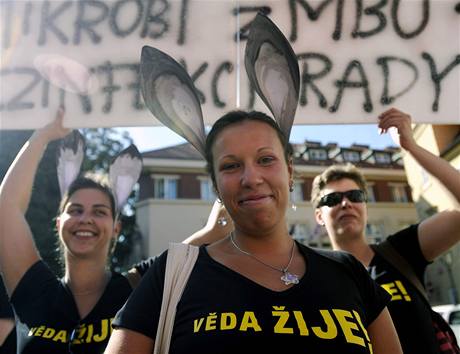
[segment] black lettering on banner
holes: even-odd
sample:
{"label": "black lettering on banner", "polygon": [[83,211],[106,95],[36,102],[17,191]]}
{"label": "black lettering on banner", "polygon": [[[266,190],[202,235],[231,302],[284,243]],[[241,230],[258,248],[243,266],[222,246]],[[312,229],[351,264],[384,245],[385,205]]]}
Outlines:
{"label": "black lettering on banner", "polygon": [[136,110],[141,110],[145,108],[144,104],[143,103],[141,90],[140,79],[139,64],[122,64],[118,67],[125,69],[131,70],[135,77],[135,80],[127,86],[130,90],[134,91],[134,100],[132,103],[132,107]]}
{"label": "black lettering on banner", "polygon": [[[101,43],[102,38],[93,28],[98,24],[103,21],[107,18],[109,12],[109,8],[104,2],[96,0],[82,0],[77,2],[77,15],[75,23],[75,27],[74,38],[73,43],[77,45],[81,43],[82,32],[85,30],[93,44]],[[88,6],[86,5],[94,7],[88,12],[95,13],[95,8],[100,9],[99,16],[89,19],[85,18],[85,10]]]}
{"label": "black lettering on banner", "polygon": [[[141,21],[143,12],[143,6],[141,0],[118,0],[112,8],[109,17],[109,24],[112,32],[117,36],[122,38],[127,36],[133,32],[138,26]],[[121,8],[123,14],[124,5],[128,4],[133,3],[136,8],[136,16],[132,22],[132,24],[125,29],[121,29],[117,21],[118,16]]]}
{"label": "black lettering on banner", "polygon": [[[271,7],[265,6],[245,6],[239,7],[239,6],[233,9],[233,15],[235,16],[239,16],[240,14],[247,13],[256,13],[260,12],[264,14],[265,15],[269,15],[272,11]],[[235,42],[237,42],[239,36],[239,40],[247,40],[248,38],[249,30],[252,23],[252,21],[249,21],[251,22],[245,24],[240,27],[237,33],[235,33],[234,38]]]}
{"label": "black lettering on banner", "polygon": [[81,105],[83,112],[88,114],[91,113],[92,109],[92,106],[90,98],[88,95],[78,95],[79,99],[80,99]]}
{"label": "black lettering on banner", "polygon": [[358,37],[362,38],[369,37],[382,31],[383,31],[387,23],[385,15],[379,10],[387,4],[388,0],[382,0],[376,4],[372,6],[366,7],[364,10],[364,15],[371,15],[376,17],[378,24],[375,28],[370,30],[364,31],[361,30],[361,21],[363,13],[363,4],[363,0],[356,0],[356,19],[355,26],[352,32],[352,37],[354,38]]}
{"label": "black lettering on banner", "polygon": [[336,15],[336,22],[332,38],[337,41],[340,40],[342,31],[343,16],[344,0],[338,0],[337,2]]}
{"label": "black lettering on banner", "polygon": [[429,0],[423,0],[422,17],[421,23],[420,23],[419,27],[412,32],[404,32],[401,27],[399,22],[398,9],[399,11],[400,0],[393,0],[391,11],[392,20],[395,31],[401,38],[406,39],[410,39],[415,37],[421,33],[426,27],[429,21],[430,11],[430,7]]}
{"label": "black lettering on banner", "polygon": [[422,58],[427,61],[431,74],[431,78],[434,84],[435,90],[435,97],[434,101],[432,105],[432,111],[436,113],[439,109],[439,98],[441,91],[441,82],[452,70],[456,66],[460,64],[460,55],[456,55],[454,59],[443,71],[439,72],[437,68],[436,64],[433,58],[429,53],[423,52],[422,54]]}
{"label": "black lettering on banner", "polygon": [[[376,62],[382,67],[383,76],[384,80],[384,86],[381,98],[382,105],[387,105],[393,103],[396,99],[396,98],[400,97],[407,92],[414,86],[418,79],[419,73],[417,67],[410,61],[405,59],[392,56],[387,56],[383,57],[379,57]],[[390,69],[389,62],[394,62],[404,64],[409,68],[412,69],[413,75],[413,79],[404,89],[397,93],[391,96],[389,94],[389,87]]]}
{"label": "black lettering on banner", "polygon": [[105,63],[97,68],[97,72],[104,74],[107,79],[107,84],[101,88],[105,94],[105,102],[101,110],[105,113],[111,112],[113,104],[113,93],[120,90],[121,86],[114,84],[114,76],[113,72],[115,68],[109,60]]}
{"label": "black lettering on banner", "polygon": [[[348,65],[341,80],[336,81],[335,85],[338,89],[336,98],[334,104],[329,109],[330,112],[336,112],[339,108],[340,103],[343,96],[344,90],[347,88],[362,88],[365,100],[363,104],[363,109],[368,113],[372,111],[373,107],[370,96],[369,82],[366,75],[361,63],[357,60],[352,60]],[[361,78],[361,81],[349,81],[349,77],[352,72],[356,68],[358,73]]]}
{"label": "black lettering on banner", "polygon": [[41,106],[44,107],[48,107],[49,102],[49,98],[50,84],[48,80],[42,80],[43,86],[42,91]]}
{"label": "black lettering on banner", "polygon": [[[170,25],[168,21],[164,18],[166,13],[169,9],[169,3],[165,0],[147,0],[146,13],[144,24],[142,28],[141,34],[141,38],[147,37],[154,39],[159,38],[165,33],[169,30]],[[151,30],[152,24],[153,28]]]}
{"label": "black lettering on banner", "polygon": [[[204,104],[206,101],[205,95],[196,87],[195,82],[201,75],[205,72],[209,65],[207,62],[202,63],[199,67],[193,74],[189,73],[190,78],[191,78],[193,83],[194,83],[195,90],[201,104]],[[179,60],[180,64],[184,67],[187,72],[190,72],[187,68],[187,64],[186,64],[185,60]]]}
{"label": "black lettering on banner", "polygon": [[213,75],[211,87],[212,93],[213,102],[216,107],[223,108],[226,106],[226,103],[222,101],[221,100],[218,93],[218,82],[223,72],[225,71],[229,73],[233,72],[233,66],[231,62],[227,61],[225,61],[218,67],[214,75]]}
{"label": "black lettering on banner", "polygon": [[65,2],[61,5],[57,7],[51,13],[51,3],[56,3],[53,1],[44,1],[42,8],[40,28],[39,30],[38,45],[42,46],[42,45],[46,44],[47,38],[47,32],[49,31],[55,34],[56,37],[60,40],[62,44],[67,44],[69,41],[68,37],[55,25],[54,21],[65,11],[72,6],[72,2]]}
{"label": "black lettering on banner", "polygon": [[179,22],[179,35],[177,43],[181,45],[185,44],[186,28],[186,24],[188,16],[188,10],[189,0],[182,0],[181,3],[181,8]]}
{"label": "black lettering on banner", "polygon": [[[306,106],[308,103],[307,90],[309,86],[311,89],[318,98],[319,106],[323,108],[327,107],[327,102],[326,98],[313,81],[320,79],[329,74],[332,69],[332,62],[326,55],[318,53],[306,53],[297,55],[298,60],[302,60],[301,85],[300,97],[299,101],[301,106]],[[323,64],[323,69],[316,73],[311,73],[308,64],[309,60],[317,60]]]}
{"label": "black lettering on banner", "polygon": [[[291,33],[289,38],[291,42],[296,42],[298,35],[297,36],[298,27],[297,12],[296,3],[299,3],[306,12],[309,19],[313,21],[317,20],[326,6],[330,4],[334,0],[324,0],[318,5],[316,9],[310,6],[307,0],[289,0],[289,6],[291,17]],[[338,0],[338,3],[342,3],[343,7],[343,0]],[[339,37],[334,39],[341,38],[339,33]]]}
{"label": "black lettering on banner", "polygon": [[3,14],[0,28],[2,36],[2,48],[5,49],[9,48],[11,44],[11,31],[12,27],[13,9],[15,3],[11,1],[0,1],[0,14]]}
{"label": "black lettering on banner", "polygon": [[22,31],[24,35],[28,35],[30,32],[30,21],[32,13],[33,8],[33,4],[31,2],[27,2],[29,3],[26,3],[24,13],[23,20]]}
{"label": "black lettering on banner", "polygon": [[40,75],[35,69],[31,68],[19,67],[21,68],[9,69],[5,69],[0,71],[0,77],[11,75],[11,74],[20,76],[24,75],[31,79],[24,85],[26,86],[15,95],[6,103],[1,102],[0,107],[0,111],[6,110],[11,111],[27,109],[31,109],[35,107],[35,103],[26,100],[27,95],[37,86],[41,79]]}

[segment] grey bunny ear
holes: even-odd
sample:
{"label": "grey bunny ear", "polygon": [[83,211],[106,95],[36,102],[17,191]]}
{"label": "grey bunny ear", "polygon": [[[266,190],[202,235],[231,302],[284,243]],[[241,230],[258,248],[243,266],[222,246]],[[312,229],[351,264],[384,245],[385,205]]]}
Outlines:
{"label": "grey bunny ear", "polygon": [[81,165],[83,161],[85,153],[85,141],[83,136],[76,129],[62,140],[57,151],[57,174],[61,195],[62,197],[72,182],[76,179],[80,172]]}
{"label": "grey bunny ear", "polygon": [[140,66],[141,86],[144,101],[146,105],[156,118],[169,128],[186,139],[204,156],[205,144],[206,138],[201,107],[192,80],[183,67],[168,55],[153,47],[145,46],[142,49]]}
{"label": "grey bunny ear", "polygon": [[131,144],[130,146],[119,153],[114,159],[109,169],[109,183],[115,197],[117,212],[119,212],[127,200],[134,186],[138,181],[142,168],[142,157],[135,145]]}
{"label": "grey bunny ear", "polygon": [[274,23],[267,17],[261,13],[258,13],[250,28],[250,32],[245,51],[245,68],[250,81],[258,94],[269,108],[288,140],[289,137],[298,103],[299,98],[300,80],[300,75],[298,62],[295,54],[288,41]]}

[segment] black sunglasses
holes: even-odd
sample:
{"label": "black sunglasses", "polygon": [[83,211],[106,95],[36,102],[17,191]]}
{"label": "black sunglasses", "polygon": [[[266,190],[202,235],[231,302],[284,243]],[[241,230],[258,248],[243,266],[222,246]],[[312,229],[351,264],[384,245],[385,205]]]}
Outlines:
{"label": "black sunglasses", "polygon": [[359,203],[366,202],[366,198],[365,193],[361,190],[357,189],[355,190],[351,190],[343,192],[333,192],[323,196],[319,201],[317,208],[324,206],[332,207],[342,202],[343,198],[345,197],[351,202],[355,203]]}

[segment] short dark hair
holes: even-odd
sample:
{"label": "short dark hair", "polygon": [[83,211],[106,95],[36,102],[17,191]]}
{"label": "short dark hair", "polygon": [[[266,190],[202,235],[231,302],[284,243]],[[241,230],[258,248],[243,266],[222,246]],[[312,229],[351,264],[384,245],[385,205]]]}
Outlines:
{"label": "short dark hair", "polygon": [[63,196],[60,203],[59,208],[59,214],[62,214],[64,210],[66,205],[73,194],[79,190],[84,189],[95,189],[100,191],[106,195],[109,198],[112,215],[113,220],[115,221],[117,217],[116,208],[115,198],[113,193],[111,189],[104,179],[100,176],[86,174],[85,176],[79,177],[72,182]]}
{"label": "short dark hair", "polygon": [[215,189],[216,187],[216,182],[215,178],[213,157],[212,150],[214,144],[217,137],[226,127],[246,121],[255,121],[265,123],[274,129],[278,137],[283,148],[285,159],[288,163],[293,154],[293,148],[275,120],[264,113],[257,111],[248,112],[240,110],[235,110],[227,113],[221,117],[215,122],[207,136],[205,148],[206,169],[210,176]]}
{"label": "short dark hair", "polygon": [[367,183],[364,177],[360,171],[351,163],[348,163],[344,165],[333,165],[329,167],[324,171],[320,174],[315,177],[312,183],[311,200],[312,204],[314,208],[318,208],[318,204],[321,197],[321,191],[325,188],[327,184],[334,181],[338,181],[344,179],[349,179],[353,181],[358,185],[359,189],[363,191],[367,201]]}

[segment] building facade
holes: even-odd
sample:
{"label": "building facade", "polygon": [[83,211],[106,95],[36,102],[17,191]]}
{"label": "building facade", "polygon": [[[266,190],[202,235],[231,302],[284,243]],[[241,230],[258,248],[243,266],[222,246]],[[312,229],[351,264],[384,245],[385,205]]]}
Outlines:
{"label": "building facade", "polygon": [[[455,198],[433,177],[416,163],[410,155],[404,155],[403,159],[409,184],[412,190],[413,197],[419,218],[423,220],[437,212],[460,207]],[[443,256],[438,258],[428,269],[426,282],[430,297],[430,301],[434,304],[458,303],[460,299],[460,243]],[[460,125],[414,125],[414,138],[419,144],[434,154],[443,158],[460,171]]]}
{"label": "building facade", "polygon": [[[289,229],[294,238],[305,244],[321,247],[330,247],[330,243],[324,230],[316,224],[313,207],[310,202],[311,185],[314,177],[331,164],[350,162],[358,166],[369,182],[369,193],[367,234],[371,242],[380,240],[403,227],[418,221],[399,150],[392,148],[381,150],[374,150],[362,145],[354,145],[345,148],[332,144],[323,145],[316,142],[307,141],[303,143],[294,145],[295,154],[294,159],[294,190],[291,194],[291,202],[295,207],[288,209],[287,216]],[[181,241],[205,225],[215,197],[210,179],[206,174],[204,161],[196,150],[188,143],[167,148],[143,153],[144,167],[140,180],[139,199],[137,206],[137,221],[143,237],[143,246],[144,256],[156,255],[168,247],[168,243]]]}

